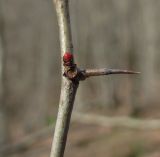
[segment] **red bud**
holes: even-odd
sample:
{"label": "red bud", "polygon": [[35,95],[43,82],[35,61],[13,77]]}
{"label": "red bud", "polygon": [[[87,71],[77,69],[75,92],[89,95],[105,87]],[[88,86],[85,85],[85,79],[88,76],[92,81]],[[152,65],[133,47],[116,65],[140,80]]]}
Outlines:
{"label": "red bud", "polygon": [[73,60],[73,55],[69,52],[65,52],[64,56],[63,57],[63,61],[66,62],[72,62]]}

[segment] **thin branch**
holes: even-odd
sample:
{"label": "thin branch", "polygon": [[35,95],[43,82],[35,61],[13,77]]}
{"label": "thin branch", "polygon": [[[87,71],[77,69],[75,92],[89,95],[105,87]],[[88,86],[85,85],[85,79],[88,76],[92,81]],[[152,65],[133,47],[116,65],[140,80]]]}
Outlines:
{"label": "thin branch", "polygon": [[[78,82],[74,82],[70,80],[65,77],[63,77],[64,71],[63,59],[61,59],[62,76],[61,93],[59,104],[59,107],[57,119],[54,136],[51,151],[50,157],[63,157],[64,152],[66,144],[67,137],[70,121],[70,119],[74,102],[75,97],[78,86]],[[73,48],[71,34],[70,18],[69,13],[69,7],[68,0],[54,0],[54,2],[57,14],[59,28],[61,53],[61,58],[63,58],[64,54],[67,52],[73,53]]]}
{"label": "thin branch", "polygon": [[158,119],[138,119],[124,116],[120,117],[111,117],[98,115],[94,114],[78,113],[74,113],[73,116],[73,121],[78,122],[89,124],[94,124],[106,127],[120,127],[133,129],[144,130],[159,130],[160,128],[160,120]]}
{"label": "thin branch", "polygon": [[62,75],[61,94],[60,98],[58,115],[55,130],[54,137],[52,145],[51,153],[50,157],[63,157],[64,152],[66,144],[67,137],[70,121],[72,110],[76,93],[78,87],[79,81],[91,76],[107,75],[112,74],[134,74],[138,72],[136,72],[123,70],[117,70],[111,69],[113,70],[101,69],[87,70],[81,71],[74,62],[73,54],[73,48],[71,34],[70,18],[69,13],[69,7],[68,0],[54,0],[54,2],[57,14],[59,29],[61,48],[61,61]]}
{"label": "thin branch", "polygon": [[64,76],[73,81],[82,81],[89,77],[94,76],[101,76],[115,74],[140,74],[140,72],[133,71],[129,70],[113,69],[105,69],[107,68],[99,69],[85,69],[87,70],[77,68],[77,65],[75,64],[71,66],[65,66],[65,69]]}
{"label": "thin branch", "polygon": [[138,74],[141,72],[137,72],[128,70],[112,69],[108,69],[104,68],[102,69],[88,69],[83,72],[85,77],[98,76],[104,75],[119,74]]}

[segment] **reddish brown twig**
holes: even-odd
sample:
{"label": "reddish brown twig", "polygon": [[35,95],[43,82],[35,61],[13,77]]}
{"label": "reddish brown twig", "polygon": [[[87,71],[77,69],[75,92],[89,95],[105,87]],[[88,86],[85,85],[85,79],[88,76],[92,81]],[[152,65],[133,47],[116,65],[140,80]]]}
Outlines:
{"label": "reddish brown twig", "polygon": [[83,72],[83,73],[85,77],[96,76],[106,75],[117,74],[138,74],[141,72],[132,71],[128,70],[114,69],[109,69],[104,68],[100,69],[88,69]]}
{"label": "reddish brown twig", "polygon": [[113,74],[140,74],[140,72],[133,71],[129,70],[113,69],[101,68],[103,69],[87,69],[85,70],[84,68],[84,70],[77,68],[76,64],[73,64],[73,66],[65,66],[65,69],[64,76],[73,81],[80,81],[84,80],[89,77],[94,76],[110,75]]}

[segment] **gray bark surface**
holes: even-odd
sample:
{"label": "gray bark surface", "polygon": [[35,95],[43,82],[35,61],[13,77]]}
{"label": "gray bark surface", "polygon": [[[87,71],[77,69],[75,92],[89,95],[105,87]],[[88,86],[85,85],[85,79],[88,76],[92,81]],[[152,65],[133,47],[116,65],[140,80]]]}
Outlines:
{"label": "gray bark surface", "polygon": [[62,75],[61,93],[58,113],[56,125],[54,135],[52,146],[51,153],[50,157],[63,157],[64,152],[66,144],[67,136],[70,123],[70,120],[73,106],[76,93],[78,85],[78,83],[75,83],[69,80],[63,76],[64,70],[63,62],[62,59],[65,52],[69,52],[73,53],[73,48],[71,36],[71,31],[70,20],[69,11],[68,0],[55,0],[54,2],[57,13],[58,22],[59,26],[60,40],[61,46],[60,44],[61,50],[61,68],[62,72],[61,77]]}

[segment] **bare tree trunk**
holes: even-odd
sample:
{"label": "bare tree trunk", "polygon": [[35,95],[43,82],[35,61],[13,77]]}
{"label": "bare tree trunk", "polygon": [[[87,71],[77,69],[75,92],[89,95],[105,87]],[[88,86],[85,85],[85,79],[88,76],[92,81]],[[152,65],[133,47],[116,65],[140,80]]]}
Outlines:
{"label": "bare tree trunk", "polygon": [[142,12],[143,21],[142,21],[144,26],[143,29],[143,42],[141,43],[142,47],[142,51],[144,52],[146,52],[141,54],[141,58],[143,59],[143,63],[142,70],[144,74],[142,80],[143,78],[142,85],[145,103],[147,105],[154,102],[155,103],[157,90],[155,90],[157,87],[156,77],[157,73],[155,70],[156,64],[155,66],[156,60],[156,56],[159,51],[156,44],[157,44],[159,39],[159,35],[157,29],[158,25],[157,20],[158,22],[157,13],[159,12],[158,1],[153,1],[155,2],[148,0],[142,0],[140,1],[139,1]]}
{"label": "bare tree trunk", "polygon": [[[0,12],[0,147],[6,142],[7,136],[7,120],[5,104],[5,99],[4,95],[5,97],[4,80],[4,69],[5,59],[3,46],[4,48],[3,41],[3,27],[2,12]],[[0,157],[2,155],[4,155],[0,153]]]}

